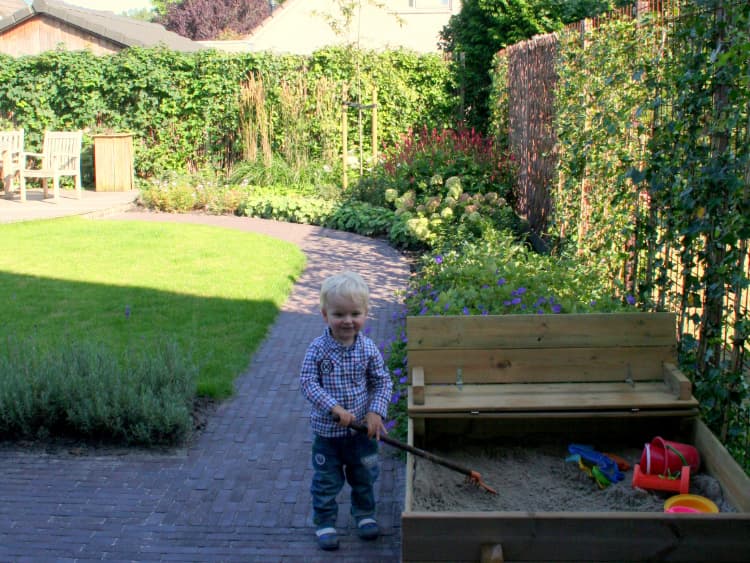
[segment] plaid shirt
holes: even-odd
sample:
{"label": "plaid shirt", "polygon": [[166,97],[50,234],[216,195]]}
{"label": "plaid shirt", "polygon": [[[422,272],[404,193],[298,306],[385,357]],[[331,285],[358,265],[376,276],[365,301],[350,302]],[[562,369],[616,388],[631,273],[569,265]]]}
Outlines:
{"label": "plaid shirt", "polygon": [[392,381],[379,351],[371,339],[361,334],[357,335],[353,345],[346,347],[337,342],[331,335],[330,328],[326,328],[324,334],[313,341],[308,348],[303,361],[300,376],[300,385],[302,394],[312,405],[310,419],[313,432],[324,437],[342,437],[350,435],[350,430],[342,427],[333,421],[330,412],[333,407],[338,404],[353,414],[357,420],[363,422],[367,412],[375,412],[385,419],[392,390]]}

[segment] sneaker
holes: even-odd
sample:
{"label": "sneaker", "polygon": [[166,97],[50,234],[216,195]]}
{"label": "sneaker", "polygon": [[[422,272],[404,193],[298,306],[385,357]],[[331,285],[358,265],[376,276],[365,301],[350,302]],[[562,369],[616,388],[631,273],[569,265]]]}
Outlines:
{"label": "sneaker", "polygon": [[339,546],[339,542],[336,530],[332,527],[325,527],[317,530],[316,533],[318,546],[322,549],[327,551],[336,550]]}
{"label": "sneaker", "polygon": [[379,535],[379,529],[376,521],[372,518],[363,518],[357,522],[357,530],[358,536],[362,539],[367,540],[371,540],[376,539]]}

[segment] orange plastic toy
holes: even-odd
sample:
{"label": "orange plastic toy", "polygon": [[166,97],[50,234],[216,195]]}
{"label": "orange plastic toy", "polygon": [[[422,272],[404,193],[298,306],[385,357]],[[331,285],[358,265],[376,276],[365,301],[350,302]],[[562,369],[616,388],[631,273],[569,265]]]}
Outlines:
{"label": "orange plastic toy", "polygon": [[641,471],[640,464],[635,464],[632,484],[633,488],[638,488],[654,490],[674,491],[683,494],[689,493],[690,471],[690,466],[683,466],[680,472],[679,478],[671,478],[661,475],[653,475],[647,474]]}

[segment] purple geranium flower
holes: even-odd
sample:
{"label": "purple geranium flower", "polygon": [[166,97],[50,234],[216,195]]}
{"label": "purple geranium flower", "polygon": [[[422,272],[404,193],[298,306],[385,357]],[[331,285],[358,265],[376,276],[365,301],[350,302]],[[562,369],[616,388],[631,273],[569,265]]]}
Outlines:
{"label": "purple geranium flower", "polygon": [[434,257],[435,263],[439,265],[443,263],[443,256],[441,255],[437,255]]}
{"label": "purple geranium flower", "polygon": [[561,305],[557,304],[553,304],[555,305],[552,305],[552,312],[555,313],[560,313],[562,308]]}
{"label": "purple geranium flower", "polygon": [[632,295],[628,294],[626,297],[626,300],[629,305],[634,305],[636,301],[635,297]]}
{"label": "purple geranium flower", "polygon": [[391,398],[391,403],[393,404],[397,404],[401,396],[400,390],[399,392],[398,390],[394,392]]}
{"label": "purple geranium flower", "polygon": [[467,307],[463,307],[462,311],[463,315],[470,315],[470,312],[468,308]]}
{"label": "purple geranium flower", "polygon": [[500,277],[497,281],[497,285],[499,286],[502,286],[506,284],[507,283],[505,279],[505,278]]}
{"label": "purple geranium flower", "polygon": [[391,430],[395,427],[396,423],[396,422],[395,418],[394,420],[387,421],[384,426],[385,426],[386,430],[390,431]]}

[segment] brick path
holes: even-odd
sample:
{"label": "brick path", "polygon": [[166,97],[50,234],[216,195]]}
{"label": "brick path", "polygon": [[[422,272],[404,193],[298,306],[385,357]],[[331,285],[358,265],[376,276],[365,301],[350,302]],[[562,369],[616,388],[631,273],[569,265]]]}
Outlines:
{"label": "brick path", "polygon": [[297,374],[306,345],[325,328],[317,309],[319,284],[327,274],[346,268],[360,271],[372,289],[371,335],[378,344],[392,335],[392,316],[398,307],[394,291],[405,288],[409,264],[387,244],[351,234],[312,227],[245,218],[127,212],[110,215],[106,219],[194,222],[267,234],[296,243],[306,253],[308,264],[282,311],[245,372],[237,380],[235,397],[221,404],[198,439],[187,449],[167,452],[36,451],[13,446],[0,448],[0,561],[324,561],[392,562],[400,558],[400,521],[404,484],[403,466],[386,446],[381,450],[381,477],[377,486],[379,522],[384,534],[374,542],[359,541],[349,519],[348,488],[342,493],[339,523],[341,546],[338,552],[324,553],[315,546],[310,519],[309,481],[311,477],[308,408],[298,389]]}

